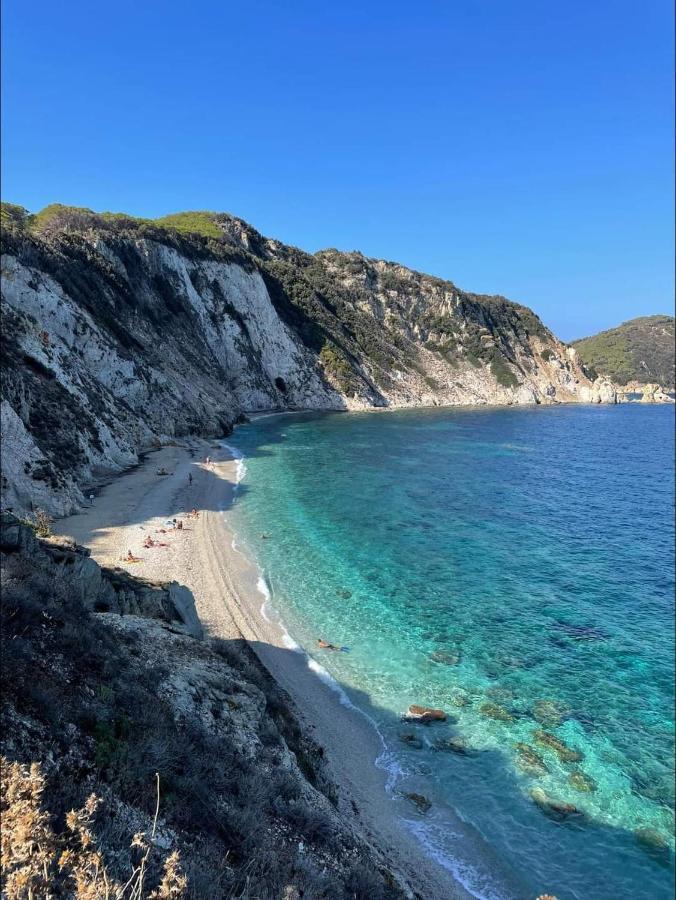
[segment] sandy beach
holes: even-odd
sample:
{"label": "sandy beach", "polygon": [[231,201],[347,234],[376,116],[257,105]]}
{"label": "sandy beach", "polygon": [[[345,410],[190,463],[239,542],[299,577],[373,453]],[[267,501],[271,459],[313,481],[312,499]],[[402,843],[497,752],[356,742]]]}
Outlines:
{"label": "sandy beach", "polygon": [[[254,564],[233,547],[233,537],[223,514],[232,504],[235,490],[237,461],[218,443],[195,440],[177,443],[149,453],[140,465],[102,487],[89,509],[57,522],[54,530],[90,548],[94,560],[105,566],[120,566],[138,577],[160,581],[175,580],[191,589],[206,635],[226,639],[245,638],[280,685],[291,695],[306,726],[325,749],[331,775],[340,789],[339,805],[345,816],[353,820],[367,837],[379,845],[395,868],[404,873],[423,898],[459,898],[472,896],[445,869],[424,855],[421,845],[396,821],[399,815],[406,814],[405,801],[386,792],[386,773],[374,764],[384,748],[377,733],[359,713],[341,704],[335,691],[308,668],[306,653],[290,650],[285,632],[261,614],[262,596],[256,585],[260,574]],[[174,516],[183,520],[183,530],[170,530],[168,523]],[[143,547],[147,534],[164,546]],[[122,561],[129,550],[140,561],[130,564]],[[199,518],[187,517],[193,507],[199,510]]]}

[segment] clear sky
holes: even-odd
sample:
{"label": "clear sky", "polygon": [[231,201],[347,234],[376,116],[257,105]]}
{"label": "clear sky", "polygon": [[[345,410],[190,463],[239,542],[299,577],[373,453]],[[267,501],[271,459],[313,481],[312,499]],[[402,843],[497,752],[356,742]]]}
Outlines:
{"label": "clear sky", "polygon": [[3,143],[3,198],[35,210],[53,201],[149,216],[188,209],[224,210],[245,218],[264,233],[313,251],[330,245],[396,261],[452,280],[466,290],[501,294],[529,305],[565,340],[584,335],[638,315],[673,311],[673,0],[457,0],[328,2],[197,0],[65,0],[4,0]]}

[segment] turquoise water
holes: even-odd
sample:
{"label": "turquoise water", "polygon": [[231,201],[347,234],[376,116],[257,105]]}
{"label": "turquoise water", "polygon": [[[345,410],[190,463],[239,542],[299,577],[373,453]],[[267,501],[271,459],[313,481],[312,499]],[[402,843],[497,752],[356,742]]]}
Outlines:
{"label": "turquoise water", "polygon": [[[616,407],[573,406],[498,410],[435,410],[265,417],[238,429],[231,442],[245,455],[245,475],[230,517],[236,532],[260,565],[287,630],[376,722],[391,752],[381,762],[390,768],[393,791],[415,791],[429,797],[433,806],[424,816],[411,807],[405,818],[430,853],[458,871],[477,896],[535,897],[540,891],[566,898],[667,898],[673,890],[674,766],[673,694],[674,598],[674,409],[624,405]],[[511,886],[490,875],[488,856],[474,860],[452,825],[456,812],[514,872]],[[453,715],[449,723],[429,726],[401,724],[400,715],[412,702],[441,707]],[[536,739],[538,730],[554,736],[581,758],[568,762]],[[542,794],[579,810],[562,817],[542,808]],[[321,652],[313,645],[318,636],[350,647],[350,653]],[[461,738],[466,753],[454,752],[447,740]]]}

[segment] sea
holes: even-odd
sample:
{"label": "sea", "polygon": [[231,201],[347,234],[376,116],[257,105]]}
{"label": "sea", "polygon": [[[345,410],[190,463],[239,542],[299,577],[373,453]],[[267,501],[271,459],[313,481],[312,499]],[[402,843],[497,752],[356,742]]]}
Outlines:
{"label": "sea", "polygon": [[[376,763],[385,770],[396,814],[428,853],[480,898],[534,898],[543,892],[564,900],[670,899],[674,885],[674,406],[624,405],[470,408],[269,415],[240,426],[228,442],[240,461],[236,499],[227,516],[240,544],[260,567],[261,604],[267,617],[275,616],[312,670],[335,687],[336,702],[353,704],[381,734],[384,751]],[[423,724],[402,718],[411,703],[445,710],[446,722]],[[427,806],[394,802],[412,792],[427,799]],[[490,860],[498,858],[511,875],[506,879],[491,869]],[[344,650],[320,650],[318,637]]]}

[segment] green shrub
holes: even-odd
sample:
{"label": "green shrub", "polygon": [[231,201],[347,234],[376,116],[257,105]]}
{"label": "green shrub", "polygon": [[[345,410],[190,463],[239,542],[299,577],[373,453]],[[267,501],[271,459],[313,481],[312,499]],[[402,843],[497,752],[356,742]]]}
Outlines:
{"label": "green shrub", "polygon": [[491,372],[501,386],[508,388],[515,387],[519,384],[518,380],[507,364],[502,354],[496,353],[491,361],[490,366]]}
{"label": "green shrub", "polygon": [[218,239],[223,237],[223,232],[218,226],[214,213],[206,211],[189,211],[168,215],[155,219],[154,223],[159,226],[174,229],[180,232],[187,233],[199,234],[205,237]]}
{"label": "green shrub", "polygon": [[15,204],[4,202],[0,202],[0,224],[2,228],[11,227],[24,228],[30,216],[29,212],[23,207]]}
{"label": "green shrub", "polygon": [[353,370],[343,352],[334,344],[327,342],[322,348],[319,355],[319,359],[328,375],[335,379],[341,391],[350,396],[354,396],[357,391],[358,383]]}

